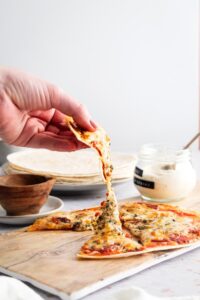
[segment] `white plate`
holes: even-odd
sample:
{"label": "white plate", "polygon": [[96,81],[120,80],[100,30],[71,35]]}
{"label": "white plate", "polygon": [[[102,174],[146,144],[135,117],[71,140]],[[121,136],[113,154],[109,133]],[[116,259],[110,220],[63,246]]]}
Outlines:
{"label": "white plate", "polygon": [[19,216],[7,216],[5,211],[0,205],[0,223],[9,224],[20,224],[18,225],[25,224],[30,224],[34,222],[37,218],[49,215],[49,214],[54,213],[62,209],[64,205],[63,201],[62,200],[58,198],[53,196],[49,196],[47,201],[43,206],[38,214],[27,215]]}
{"label": "white plate", "polygon": [[[105,183],[101,182],[103,183],[82,184],[74,184],[70,183],[56,184],[54,185],[52,190],[54,191],[65,192],[69,191],[70,192],[92,191],[98,191],[106,189],[106,187]],[[112,185],[114,186],[123,184],[128,182],[133,179],[131,178],[126,178],[128,179],[114,180],[112,181]]]}

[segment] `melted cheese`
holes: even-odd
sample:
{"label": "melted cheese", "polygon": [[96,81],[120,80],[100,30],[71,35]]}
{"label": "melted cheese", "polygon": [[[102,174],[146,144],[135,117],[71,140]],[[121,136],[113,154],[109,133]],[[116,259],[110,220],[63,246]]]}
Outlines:
{"label": "melted cheese", "polygon": [[112,189],[111,183],[113,166],[112,165],[110,151],[110,139],[102,127],[93,132],[85,131],[81,130],[78,126],[73,120],[72,118],[68,118],[67,121],[69,127],[78,139],[97,151],[100,161],[101,161],[103,177],[107,186],[106,202],[102,206],[102,213],[101,217],[97,220],[95,228],[97,233],[101,231],[107,232],[112,230],[117,231],[122,233],[121,223],[119,217],[118,205],[116,199],[114,192]]}
{"label": "melted cheese", "polygon": [[[128,239],[125,236],[123,232],[119,216],[118,204],[111,183],[113,167],[112,165],[110,151],[110,139],[107,135],[103,128],[99,128],[94,132],[90,132],[81,130],[72,118],[67,118],[67,123],[70,129],[75,135],[77,139],[86,144],[97,151],[100,161],[101,161],[103,177],[107,186],[106,201],[101,205],[102,213],[99,218],[98,218],[94,227],[95,229],[95,236],[86,243],[92,247],[93,247],[94,241],[99,241],[94,243],[99,247],[101,246],[105,248],[105,246],[110,247],[114,240],[117,244],[121,239],[121,243],[125,246],[130,245],[131,249],[135,251],[136,245],[130,239],[129,244],[126,243]],[[126,251],[130,251],[128,247]]]}
{"label": "melted cheese", "polygon": [[106,234],[102,232],[91,237],[91,239],[86,242],[82,248],[80,253],[83,252],[83,253],[87,253],[91,255],[100,255],[98,254],[107,255],[112,254],[123,253],[135,250],[140,249],[141,245],[135,240],[128,238],[127,238],[116,232],[108,232]]}

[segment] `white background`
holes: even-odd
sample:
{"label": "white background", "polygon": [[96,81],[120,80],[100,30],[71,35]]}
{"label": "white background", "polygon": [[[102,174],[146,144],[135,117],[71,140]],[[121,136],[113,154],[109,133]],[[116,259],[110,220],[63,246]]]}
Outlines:
{"label": "white background", "polygon": [[198,130],[198,0],[0,0],[0,64],[19,68],[51,81],[59,85],[86,105],[97,121],[108,131],[112,138],[113,149],[132,151],[137,150],[143,143],[153,141],[163,141],[181,146]]}

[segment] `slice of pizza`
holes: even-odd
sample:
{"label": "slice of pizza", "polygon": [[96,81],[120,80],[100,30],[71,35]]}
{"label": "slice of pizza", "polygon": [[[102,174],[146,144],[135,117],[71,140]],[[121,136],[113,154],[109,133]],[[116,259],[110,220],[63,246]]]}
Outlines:
{"label": "slice of pizza", "polygon": [[99,214],[101,214],[101,211],[99,207],[94,207],[88,209],[78,210],[66,212],[59,212],[36,220],[33,225],[29,226],[27,230],[28,231],[53,230],[66,230],[83,231],[92,230],[93,228],[93,224],[92,224]]}
{"label": "slice of pizza", "polygon": [[97,153],[101,162],[102,166],[102,172],[105,183],[107,180],[111,180],[111,177],[113,168],[110,155],[110,139],[103,128],[102,127],[98,127],[96,131],[93,132],[84,130],[74,121],[72,117],[67,116],[66,118],[66,122],[69,128],[74,134],[78,140],[84,143],[91,148],[93,148]]}
{"label": "slice of pizza", "polygon": [[76,255],[80,258],[106,258],[115,257],[115,255],[123,255],[123,254],[135,251],[139,251],[142,247],[140,243],[135,239],[134,238],[126,237],[124,233],[122,235],[121,233],[112,231],[113,232],[104,232],[98,233],[94,235],[82,246],[80,251],[78,255]]}
{"label": "slice of pizza", "polygon": [[[79,258],[93,258],[97,257],[100,258],[117,255],[130,252],[137,251],[141,249],[141,245],[135,238],[132,234],[128,233],[128,231],[123,229],[119,216],[118,208],[116,202],[112,200],[115,199],[115,195],[109,195],[106,201],[101,202],[101,207],[102,213],[98,217],[93,223],[95,234],[82,246],[80,251],[78,255]],[[114,214],[117,213],[117,215]]]}
{"label": "slice of pizza", "polygon": [[121,217],[124,227],[129,230],[132,235],[137,238],[142,245],[145,249],[157,247],[160,247],[164,250],[171,246],[182,246],[197,242],[200,238],[200,213],[188,211],[171,205],[161,204],[157,204],[138,202],[140,203],[135,203],[122,205],[121,210]]}
{"label": "slice of pizza", "polygon": [[[94,245],[98,245],[98,249],[99,253],[104,252],[106,248],[108,253],[110,252],[112,248],[114,252],[119,253],[121,248],[122,253],[132,251],[136,249],[136,242],[131,239],[126,237],[123,231],[121,222],[119,217],[119,213],[118,204],[111,184],[113,167],[112,165],[110,151],[110,139],[103,128],[99,127],[95,132],[90,132],[82,130],[70,116],[66,121],[70,129],[75,135],[77,139],[86,144],[90,147],[96,150],[97,153],[101,162],[102,168],[103,177],[107,186],[106,201],[102,202],[101,207],[102,213],[96,220],[94,228],[95,230],[95,234],[81,249],[79,256],[84,255],[84,256],[91,255],[89,256],[96,255],[93,251]],[[91,249],[90,254],[88,254],[88,249]]]}

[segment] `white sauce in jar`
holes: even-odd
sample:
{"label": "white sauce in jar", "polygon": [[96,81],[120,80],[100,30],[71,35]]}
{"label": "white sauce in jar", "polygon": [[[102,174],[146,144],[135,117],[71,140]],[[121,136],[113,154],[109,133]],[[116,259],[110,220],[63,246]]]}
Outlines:
{"label": "white sauce in jar", "polygon": [[[156,146],[150,145],[152,146],[147,145],[142,148],[136,168],[134,178],[134,182],[136,187],[142,196],[146,200],[153,200],[162,202],[175,201],[181,200],[185,197],[192,191],[195,186],[196,182],[196,173],[191,164],[190,159],[190,151],[188,150],[175,151],[173,154],[171,150],[170,151],[164,147],[165,151],[162,151],[162,148],[157,149]],[[148,147],[150,147],[150,151],[148,151]]]}

